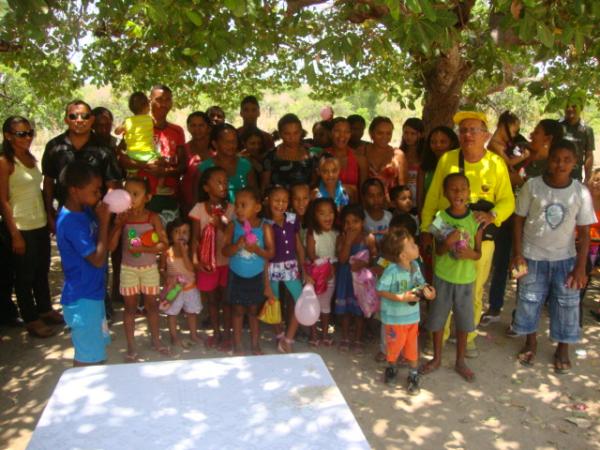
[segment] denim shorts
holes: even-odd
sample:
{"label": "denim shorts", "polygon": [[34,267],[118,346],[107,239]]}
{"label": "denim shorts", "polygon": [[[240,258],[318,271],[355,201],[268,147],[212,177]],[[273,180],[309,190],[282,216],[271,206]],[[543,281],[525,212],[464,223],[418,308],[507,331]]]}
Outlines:
{"label": "denim shorts", "polygon": [[71,329],[71,336],[75,351],[74,359],[79,362],[86,363],[99,363],[107,359],[106,351],[106,347],[111,341],[105,316],[105,306],[103,300],[78,299],[75,302],[63,305],[63,312],[65,321]]}
{"label": "denim shorts", "polygon": [[575,257],[558,261],[539,261],[526,259],[529,273],[519,280],[517,306],[513,329],[516,333],[521,335],[533,333],[537,331],[539,319],[543,305],[548,300],[550,319],[550,338],[556,342],[565,343],[577,343],[580,337],[579,318],[579,305],[580,299],[579,290],[567,288],[566,283],[569,273],[573,270],[575,263]]}

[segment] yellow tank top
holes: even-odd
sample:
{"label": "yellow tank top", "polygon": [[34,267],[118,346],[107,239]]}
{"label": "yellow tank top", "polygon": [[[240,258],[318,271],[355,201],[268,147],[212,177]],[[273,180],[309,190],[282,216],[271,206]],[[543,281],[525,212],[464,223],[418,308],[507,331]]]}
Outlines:
{"label": "yellow tank top", "polygon": [[153,133],[154,126],[152,119],[149,115],[142,114],[130,117],[125,120],[125,134],[124,138],[127,146],[127,153],[129,157],[137,161],[144,162],[148,162],[159,157],[155,148]]}
{"label": "yellow tank top", "polygon": [[24,231],[32,230],[44,227],[47,223],[47,218],[41,190],[42,175],[38,167],[28,168],[15,157],[14,169],[13,173],[9,176],[9,202],[12,208],[13,218],[18,229]]}

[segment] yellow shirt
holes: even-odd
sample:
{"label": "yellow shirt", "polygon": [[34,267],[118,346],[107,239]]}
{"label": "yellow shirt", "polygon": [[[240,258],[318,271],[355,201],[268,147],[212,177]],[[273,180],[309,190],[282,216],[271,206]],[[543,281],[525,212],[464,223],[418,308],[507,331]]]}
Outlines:
{"label": "yellow shirt", "polygon": [[127,153],[129,157],[137,161],[144,162],[149,162],[159,156],[156,151],[154,141],[153,130],[154,126],[152,118],[147,113],[130,117],[126,119],[124,124],[125,130],[125,134],[124,138],[127,146]]}
{"label": "yellow shirt", "polygon": [[[494,153],[486,150],[483,158],[474,163],[464,162],[464,172],[470,182],[470,202],[475,203],[481,199],[489,201],[495,205],[492,210],[496,215],[495,225],[499,226],[502,222],[509,218],[515,208],[515,200],[511,185],[507,167],[503,159]],[[446,153],[440,158],[428,191],[422,211],[421,231],[427,232],[437,211],[447,209],[450,205],[443,192],[443,180],[448,174],[459,172],[459,148]]]}
{"label": "yellow shirt", "polygon": [[9,204],[11,205],[13,217],[17,228],[22,231],[34,230],[46,226],[47,220],[46,212],[41,190],[42,174],[36,165],[31,169],[24,165],[15,157],[14,169],[13,173],[9,176]]}

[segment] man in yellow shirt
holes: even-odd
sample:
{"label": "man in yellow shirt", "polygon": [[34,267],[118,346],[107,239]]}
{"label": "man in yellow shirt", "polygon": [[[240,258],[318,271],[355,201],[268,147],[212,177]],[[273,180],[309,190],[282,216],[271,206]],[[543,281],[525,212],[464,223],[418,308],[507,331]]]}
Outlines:
{"label": "man in yellow shirt", "polygon": [[[449,173],[464,172],[470,182],[470,204],[477,220],[484,227],[484,238],[481,249],[481,257],[477,262],[477,275],[474,292],[474,314],[475,326],[478,326],[482,309],[483,288],[490,272],[494,250],[493,229],[511,216],[516,206],[506,165],[501,157],[487,150],[485,145],[490,136],[486,115],[479,112],[461,111],[454,115],[453,121],[458,126],[460,148],[446,153],[440,158],[423,206],[421,229],[425,247],[430,247],[432,239],[429,229],[436,212],[449,207],[449,203],[443,194],[443,180]],[[467,357],[476,357],[478,353],[475,343],[476,331],[468,335]],[[445,341],[449,334],[449,327],[447,323],[444,337]]]}

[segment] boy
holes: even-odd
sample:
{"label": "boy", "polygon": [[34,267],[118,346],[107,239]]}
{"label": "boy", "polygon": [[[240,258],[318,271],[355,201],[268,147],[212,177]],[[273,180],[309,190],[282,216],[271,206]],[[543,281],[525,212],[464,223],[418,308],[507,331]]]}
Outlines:
{"label": "boy", "polygon": [[[411,191],[409,185],[399,185],[390,189],[389,193],[391,204],[391,211],[394,216],[401,214],[410,214],[418,228],[419,226],[418,216],[415,213],[414,204]],[[418,238],[418,233],[416,235]]]}
{"label": "boy", "polygon": [[[520,335],[527,335],[525,344],[518,356],[519,362],[527,367],[532,365],[536,354],[537,346],[536,332],[542,307],[548,298],[550,317],[550,338],[557,343],[554,359],[554,369],[557,374],[567,374],[571,368],[568,351],[569,344],[577,342],[580,336],[579,319],[579,290],[585,287],[587,281],[586,262],[589,246],[589,225],[597,223],[590,194],[587,188],[571,176],[577,162],[577,150],[573,141],[559,140],[550,147],[546,175],[529,179],[520,191],[514,218],[513,267],[527,267],[527,273],[519,281],[517,306],[513,330]],[[575,230],[579,239],[579,246],[575,246]]]}
{"label": "boy", "polygon": [[61,300],[65,320],[71,329],[71,335],[75,351],[73,366],[82,366],[101,363],[106,360],[106,346],[110,341],[105,315],[104,299],[105,295],[105,282],[108,242],[108,229],[110,213],[107,205],[99,201],[101,196],[102,180],[93,168],[80,161],[75,161],[66,166],[60,176],[60,180],[67,194],[66,200],[58,215],[56,236],[64,275],[64,282]]}
{"label": "boy", "polygon": [[268,133],[258,128],[257,121],[261,114],[259,102],[255,96],[250,95],[243,98],[240,105],[240,113],[243,123],[241,127],[237,129],[238,135],[240,139],[251,129],[258,129],[262,136],[263,143],[262,144],[265,151],[271,150],[274,146],[273,137]]}
{"label": "boy", "polygon": [[450,207],[437,213],[429,231],[436,237],[433,283],[438,293],[437,301],[431,307],[426,329],[433,333],[434,358],[421,368],[421,373],[427,374],[438,369],[441,363],[442,345],[444,326],[452,309],[456,329],[457,343],[455,371],[469,382],[474,381],[474,373],[466,366],[465,359],[468,332],[474,331],[473,298],[473,288],[476,277],[476,262],[481,256],[481,247],[482,231],[473,213],[468,206],[470,192],[469,179],[461,172],[448,174],[443,181],[444,195],[450,203]]}
{"label": "boy", "polygon": [[411,235],[406,230],[398,230],[390,232],[382,238],[382,252],[393,259],[384,271],[377,284],[377,292],[381,299],[381,319],[385,328],[386,346],[386,358],[388,362],[384,379],[385,383],[390,383],[397,377],[396,364],[401,352],[409,365],[408,394],[415,395],[420,393],[418,367],[418,326],[420,317],[418,301],[419,297],[416,288],[422,288],[422,294],[424,298],[431,300],[435,297],[435,289],[426,285],[416,260],[419,256],[419,250]]}

